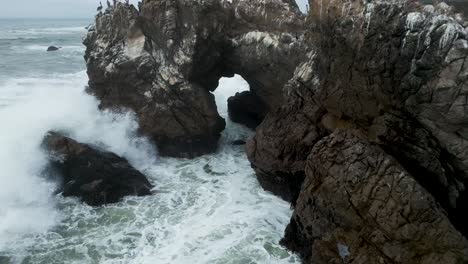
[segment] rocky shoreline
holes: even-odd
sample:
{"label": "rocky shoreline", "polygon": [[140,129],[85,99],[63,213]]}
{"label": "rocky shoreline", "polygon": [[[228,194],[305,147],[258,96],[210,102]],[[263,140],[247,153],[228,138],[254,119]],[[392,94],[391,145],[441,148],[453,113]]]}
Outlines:
{"label": "rocky shoreline", "polygon": [[293,0],[224,1],[216,0],[146,0],[138,7],[121,3],[97,15],[95,26],[90,29],[84,43],[87,48],[85,57],[90,81],[88,91],[100,100],[102,108],[131,109],[137,114],[142,134],[153,140],[162,156],[193,157],[215,151],[225,123],[217,112],[213,94],[220,78],[240,74],[250,84],[250,93],[232,95],[229,114],[256,130],[256,135],[246,143],[247,154],[262,186],[292,203],[294,212],[282,243],[302,255],[306,263],[468,263],[468,258],[467,197],[468,167],[468,69],[465,63],[468,56],[468,24],[459,12],[467,6],[459,3],[455,9],[444,3],[431,5],[409,0],[339,1],[330,0],[312,1],[309,15],[302,14]]}

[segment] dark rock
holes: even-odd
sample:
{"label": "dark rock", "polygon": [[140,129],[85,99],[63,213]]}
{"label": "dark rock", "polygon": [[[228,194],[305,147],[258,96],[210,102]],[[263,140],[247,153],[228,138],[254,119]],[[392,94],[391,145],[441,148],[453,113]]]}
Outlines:
{"label": "dark rock", "polygon": [[[468,57],[468,34],[448,5],[422,6],[416,2],[394,1],[351,2],[325,0],[312,2],[306,45],[313,49],[296,69],[293,77],[284,87],[284,104],[271,112],[257,128],[255,137],[247,142],[247,152],[262,185],[280,195],[303,186],[284,243],[290,248],[300,252],[314,263],[343,263],[336,251],[341,240],[348,238],[352,256],[346,263],[455,263],[457,258],[462,262],[466,261],[466,241],[457,231],[468,237],[468,231],[465,224],[468,220],[467,206],[468,148],[468,111],[465,92],[468,81],[465,61]],[[306,166],[321,166],[325,163],[318,152],[311,152],[323,139],[337,131],[357,129],[365,135],[358,140],[375,150],[363,155],[361,177],[369,177],[373,167],[364,157],[380,154],[380,159],[393,164],[414,186],[405,192],[412,199],[393,198],[392,210],[401,211],[409,204],[418,208],[428,208],[438,211],[412,210],[419,220],[426,219],[426,214],[436,215],[437,223],[446,226],[447,237],[427,231],[425,221],[410,221],[412,230],[419,230],[416,234],[429,233],[421,247],[406,246],[420,244],[421,235],[402,237],[392,235],[396,218],[384,217],[377,222],[393,227],[388,231],[376,233],[376,238],[359,231],[351,236],[347,232],[362,229],[361,220],[347,221],[368,212],[368,207],[354,209],[357,213],[347,211],[354,203],[348,202],[345,195],[335,206],[333,199],[335,195],[351,192],[353,181],[341,183],[341,178],[345,178],[346,160],[323,169],[322,174],[311,174],[305,171]],[[351,193],[357,200],[370,199],[369,204],[376,203],[382,189],[378,187],[372,197]],[[362,189],[371,190],[375,185],[370,181],[359,183]],[[447,247],[437,249],[437,236],[442,236]],[[324,197],[314,200],[310,194],[320,189]],[[351,147],[351,138],[345,137],[341,144]],[[394,176],[392,171],[378,172],[385,177]],[[307,189],[312,179],[320,181],[311,189]],[[304,184],[293,176],[306,175]],[[333,161],[340,152],[334,152],[327,157]],[[461,242],[452,248],[449,241]],[[348,166],[358,166],[359,162],[352,162]],[[440,254],[440,260],[435,257],[430,254]],[[361,149],[351,148],[358,154]],[[373,239],[386,242],[377,244]],[[398,250],[388,249],[388,244]],[[387,240],[379,240],[382,235]]]}
{"label": "dark rock", "polygon": [[60,48],[61,47],[49,46],[47,49],[47,51],[58,51]]}
{"label": "dark rock", "polygon": [[419,185],[398,162],[378,147],[367,142],[367,137],[359,131],[348,130],[338,131],[323,139],[315,145],[307,162],[306,171],[306,178],[291,221],[282,243],[299,252],[305,257],[305,263],[427,263],[468,263],[468,242],[451,224],[444,211],[431,194]]}
{"label": "dark rock", "polygon": [[245,92],[237,93],[228,99],[228,112],[230,119],[234,122],[242,124],[252,129],[254,129],[261,123],[265,116],[267,112],[267,108],[266,106],[257,95],[249,91],[243,91]]}
{"label": "dark rock", "polygon": [[246,143],[246,141],[242,140],[236,140],[231,143],[231,144],[235,146],[239,146],[247,144]]}
{"label": "dark rock", "polygon": [[138,195],[136,196],[150,195],[152,187],[144,175],[130,165],[127,160],[118,156],[113,153],[99,150],[88,145],[80,143],[57,133],[52,132],[47,135],[43,142],[44,148],[49,152],[50,158],[50,166],[53,172],[57,174],[61,179],[62,183],[59,190],[65,196],[73,196],[78,197],[89,205],[97,206],[109,203],[114,203],[129,195]]}
{"label": "dark rock", "polygon": [[283,106],[268,114],[262,124],[257,128],[255,136],[247,141],[247,154],[257,175],[259,181],[263,188],[276,194],[288,201],[294,204],[299,193],[304,175],[305,162],[315,143],[326,134],[326,130],[316,123],[318,123],[322,114],[318,106],[312,101],[305,103],[293,103]]}
{"label": "dark rock", "polygon": [[[218,115],[214,97],[210,92],[216,89],[220,78],[238,73],[248,82],[253,92],[272,110],[282,102],[281,88],[291,77],[304,49],[301,45],[303,34],[303,16],[293,1],[271,0],[268,5],[253,1],[236,1],[232,3],[216,0],[196,0],[192,1],[176,0],[143,1],[139,9],[119,3],[110,11],[97,15],[95,30],[89,31],[84,43],[87,48],[85,56],[89,79],[89,91],[100,99],[102,108],[129,108],[136,112],[142,132],[156,142],[161,155],[192,157],[215,151],[220,134],[225,126],[224,120]],[[291,41],[285,42],[279,39],[287,39]]]}

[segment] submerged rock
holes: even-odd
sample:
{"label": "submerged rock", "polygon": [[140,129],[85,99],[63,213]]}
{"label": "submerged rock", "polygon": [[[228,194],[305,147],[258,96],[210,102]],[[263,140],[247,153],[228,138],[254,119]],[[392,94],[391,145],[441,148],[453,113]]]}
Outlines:
{"label": "submerged rock", "polygon": [[48,53],[50,51],[57,51],[61,48],[59,47],[53,46],[49,46],[47,49]]}
{"label": "submerged rock", "polygon": [[43,144],[44,148],[48,151],[50,159],[50,168],[52,173],[58,176],[60,183],[59,191],[65,196],[73,196],[78,197],[89,205],[97,206],[109,203],[114,203],[129,195],[134,195],[139,196],[150,195],[152,186],[144,175],[130,165],[127,160],[113,153],[100,150],[85,144],[79,143],[74,140],[54,132],[50,132],[44,139]]}
{"label": "submerged rock", "polygon": [[239,146],[247,144],[246,143],[246,141],[242,140],[234,140],[231,144],[235,146]]}

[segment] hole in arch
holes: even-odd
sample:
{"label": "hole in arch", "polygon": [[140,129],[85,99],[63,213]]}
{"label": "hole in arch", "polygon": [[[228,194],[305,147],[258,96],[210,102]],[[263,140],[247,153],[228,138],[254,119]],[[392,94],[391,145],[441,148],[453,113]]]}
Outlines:
{"label": "hole in arch", "polygon": [[234,77],[222,77],[219,81],[219,85],[213,93],[214,94],[218,112],[221,117],[228,120],[228,99],[233,96],[237,93],[239,93],[250,90],[250,87],[246,80],[241,77],[241,76],[236,74]]}
{"label": "hole in arch", "polygon": [[260,98],[250,88],[249,84],[241,75],[234,75],[234,77],[229,78],[225,77],[221,78],[218,86],[214,92],[217,108],[219,115],[227,121],[227,123],[232,122],[241,124],[253,130],[262,122],[267,110],[266,106]]}

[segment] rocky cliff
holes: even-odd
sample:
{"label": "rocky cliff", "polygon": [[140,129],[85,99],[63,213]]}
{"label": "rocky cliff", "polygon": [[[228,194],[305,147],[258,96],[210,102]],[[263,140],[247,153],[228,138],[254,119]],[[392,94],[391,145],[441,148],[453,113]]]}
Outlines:
{"label": "rocky cliff", "polygon": [[[224,125],[218,114],[210,91],[215,90],[219,77],[240,74],[248,81],[252,94],[238,95],[230,100],[262,118],[255,135],[246,145],[248,156],[262,186],[295,205],[294,213],[282,244],[302,254],[305,263],[468,263],[467,220],[468,194],[466,188],[468,176],[468,67],[465,63],[468,55],[468,33],[463,16],[457,13],[461,5],[455,9],[444,3],[428,6],[412,0],[337,1],[333,0],[310,1],[311,11],[305,18],[290,0],[222,1],[145,0],[138,9],[121,3],[96,17],[96,27],[88,33],[86,58],[90,80],[89,91],[101,99],[102,107],[127,107],[137,112],[142,132],[154,140],[163,155],[194,156],[214,150]],[[252,111],[252,104],[259,104],[258,112]]]}

